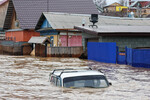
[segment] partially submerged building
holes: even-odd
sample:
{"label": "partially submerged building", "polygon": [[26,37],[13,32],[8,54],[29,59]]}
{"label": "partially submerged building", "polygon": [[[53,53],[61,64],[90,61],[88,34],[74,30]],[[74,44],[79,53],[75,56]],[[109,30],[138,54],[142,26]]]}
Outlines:
{"label": "partially submerged building", "polygon": [[49,37],[50,40],[52,44],[51,43],[51,47],[67,47],[82,46],[82,36],[81,32],[75,29],[74,30],[74,26],[78,25],[82,25],[82,24],[84,20],[84,25],[86,20],[87,21],[88,20],[90,15],[82,14],[73,14],[63,13],[49,12],[44,12],[39,20],[39,21],[36,26],[36,30],[41,33],[41,36],[45,36]]}
{"label": "partially submerged building", "polygon": [[149,26],[98,26],[98,28],[93,28],[86,26],[87,27],[81,26],[75,26],[75,29],[77,29],[83,32],[83,40],[84,50],[86,50],[87,46],[87,42],[112,42],[116,43],[119,48],[120,51],[125,51],[125,48],[126,46],[130,48],[143,48],[150,47],[150,30]]}

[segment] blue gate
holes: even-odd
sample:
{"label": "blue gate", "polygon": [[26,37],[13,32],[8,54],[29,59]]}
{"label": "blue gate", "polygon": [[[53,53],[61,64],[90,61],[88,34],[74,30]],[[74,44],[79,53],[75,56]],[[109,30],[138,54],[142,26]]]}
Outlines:
{"label": "blue gate", "polygon": [[108,42],[110,43],[106,42],[108,43],[104,42],[100,43],[102,42],[88,42],[88,58],[89,60],[93,60],[106,63],[116,63],[116,54],[117,56],[116,52],[117,54],[116,49],[116,43]]}
{"label": "blue gate", "polygon": [[126,64],[126,53],[124,52],[119,52],[119,48],[117,46],[117,63],[120,64]]}

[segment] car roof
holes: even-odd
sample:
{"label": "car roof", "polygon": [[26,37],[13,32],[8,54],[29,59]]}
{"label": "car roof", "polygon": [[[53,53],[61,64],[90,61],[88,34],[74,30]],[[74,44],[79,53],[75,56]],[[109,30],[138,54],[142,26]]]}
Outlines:
{"label": "car roof", "polygon": [[59,71],[55,71],[53,74],[57,76],[60,76],[62,79],[70,77],[84,76],[97,75],[104,75],[104,74],[98,71],[94,70],[57,70]]}

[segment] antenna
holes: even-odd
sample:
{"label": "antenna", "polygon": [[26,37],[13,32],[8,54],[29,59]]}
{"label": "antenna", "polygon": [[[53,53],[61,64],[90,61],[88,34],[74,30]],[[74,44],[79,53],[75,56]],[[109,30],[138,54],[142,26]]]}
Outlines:
{"label": "antenna", "polygon": [[97,29],[98,27],[98,26],[94,24],[98,22],[98,14],[91,14],[91,17],[89,19],[91,23],[92,21],[93,25],[89,25],[89,27],[92,26],[92,29],[95,25]]}

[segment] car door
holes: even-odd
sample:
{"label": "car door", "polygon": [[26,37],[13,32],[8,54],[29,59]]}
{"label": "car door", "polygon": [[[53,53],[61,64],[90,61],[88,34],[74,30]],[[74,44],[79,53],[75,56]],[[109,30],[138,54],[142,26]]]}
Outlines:
{"label": "car door", "polygon": [[51,78],[50,82],[54,85],[56,85],[56,76],[51,76]]}
{"label": "car door", "polygon": [[61,87],[62,85],[61,86],[61,81],[60,77],[57,77],[56,82],[56,86],[57,86]]}

